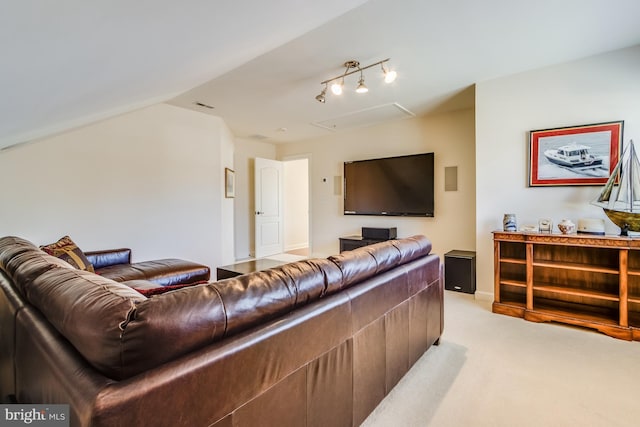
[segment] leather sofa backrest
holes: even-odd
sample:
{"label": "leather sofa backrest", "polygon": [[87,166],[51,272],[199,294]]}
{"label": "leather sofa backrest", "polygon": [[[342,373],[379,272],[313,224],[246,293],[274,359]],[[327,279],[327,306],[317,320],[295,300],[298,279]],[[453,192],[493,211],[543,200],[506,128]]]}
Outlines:
{"label": "leather sofa backrest", "polygon": [[[138,304],[122,335],[122,370],[112,374],[123,378],[136,374],[202,347],[269,321],[292,311],[298,307],[340,290],[342,276],[337,267],[327,259],[311,259],[208,284],[199,285],[157,295]],[[163,348],[160,353],[156,348]]]}
{"label": "leather sofa backrest", "polygon": [[30,242],[21,238],[13,236],[7,236],[0,239],[0,266],[6,271],[11,274],[12,272],[7,270],[9,261],[21,253],[30,252],[36,247]]}
{"label": "leather sofa backrest", "polygon": [[352,284],[357,283],[370,277],[375,274],[376,268],[376,262],[374,257],[369,252],[362,250],[352,250],[343,252],[337,255],[330,256],[328,259],[338,267],[342,273],[342,288],[347,287]]}
{"label": "leather sofa backrest", "polygon": [[342,278],[335,266],[326,260],[317,259],[298,262],[267,270],[244,275],[218,282],[214,285],[220,294],[226,310],[227,320],[226,336],[232,334],[286,313],[299,306],[318,299],[340,288]]}
{"label": "leather sofa backrest", "polygon": [[327,259],[309,259],[298,262],[287,264],[280,268],[283,273],[290,277],[296,290],[296,306],[304,305],[310,302],[339,291],[342,285],[342,274],[338,267],[332,262]]}
{"label": "leather sofa backrest", "polygon": [[19,290],[24,296],[32,285],[33,281],[43,273],[54,268],[67,269],[74,270],[75,268],[65,261],[53,256],[44,253],[36,249],[22,253],[16,256],[8,262],[6,271],[11,275]]}
{"label": "leather sofa backrest", "polygon": [[404,264],[419,257],[427,255],[431,252],[432,246],[431,241],[424,236],[420,235],[414,236],[398,240],[390,241],[391,244],[398,248],[401,254],[401,258],[398,264]]}
{"label": "leather sofa backrest", "polygon": [[15,331],[15,319],[18,312],[22,310],[24,306],[24,302],[16,290],[11,284],[12,282],[8,275],[0,268],[0,341],[3,345],[0,345],[0,402],[4,403],[12,400],[15,395],[15,369],[14,365],[16,336]]}
{"label": "leather sofa backrest", "polygon": [[328,259],[337,265],[343,273],[343,287],[347,287],[388,270],[398,265],[404,264],[422,256],[428,255],[431,250],[431,243],[425,236],[414,236],[406,239],[386,241],[362,247],[357,250],[343,252],[337,255],[330,256]]}
{"label": "leather sofa backrest", "polygon": [[137,304],[128,323],[122,332],[121,344],[121,360],[104,373],[112,378],[120,379],[132,376],[223,338],[226,330],[226,311],[217,289],[211,284],[202,284],[154,296]]}
{"label": "leather sofa backrest", "polygon": [[376,263],[376,268],[375,273],[379,274],[392,268],[399,264],[401,257],[401,253],[399,249],[389,242],[383,242],[378,244],[363,247],[362,249],[371,255],[374,259]]}
{"label": "leather sofa backrest", "polygon": [[44,272],[33,281],[33,285],[26,289],[26,299],[45,315],[47,319],[61,334],[65,336],[84,357],[100,371],[112,373],[117,376],[122,363],[122,353],[121,336],[136,309],[135,305],[147,299],[131,288],[89,272],[73,269],[54,268]]}
{"label": "leather sofa backrest", "polygon": [[55,267],[66,268],[73,268],[70,264],[58,258],[49,255],[41,251],[28,241],[17,237],[10,236],[0,239],[0,266],[12,279],[22,294],[25,294],[25,288],[29,286],[33,280],[45,271]]}

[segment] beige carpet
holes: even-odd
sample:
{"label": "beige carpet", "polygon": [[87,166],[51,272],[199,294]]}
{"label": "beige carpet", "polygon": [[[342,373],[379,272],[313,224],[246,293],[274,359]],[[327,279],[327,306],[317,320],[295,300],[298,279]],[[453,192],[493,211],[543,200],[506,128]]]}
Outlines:
{"label": "beige carpet", "polygon": [[364,423],[363,427],[396,426],[476,427],[603,426],[640,426],[640,343],[618,340],[590,330],[549,323],[535,323],[491,313],[490,303],[475,301],[471,295],[445,291],[445,327],[440,346],[434,346],[425,354]]}

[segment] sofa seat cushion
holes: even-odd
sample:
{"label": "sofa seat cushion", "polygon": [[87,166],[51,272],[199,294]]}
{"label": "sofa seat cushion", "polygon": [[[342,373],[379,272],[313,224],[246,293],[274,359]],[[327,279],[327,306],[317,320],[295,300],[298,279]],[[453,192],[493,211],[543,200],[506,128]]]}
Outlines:
{"label": "sofa seat cushion", "polygon": [[160,286],[165,286],[192,283],[206,281],[210,278],[210,270],[208,266],[203,265],[180,259],[163,259],[127,264],[119,264],[97,269],[96,273],[102,276],[113,280],[119,282],[134,280],[145,280],[150,281]]}
{"label": "sofa seat cushion", "polygon": [[120,282],[134,289],[146,297],[150,297],[154,295],[158,295],[172,290],[180,289],[186,287],[193,286],[199,284],[207,283],[207,281],[201,281],[190,283],[185,283],[170,285],[162,286],[158,286],[158,284],[147,280],[129,280],[131,281]]}

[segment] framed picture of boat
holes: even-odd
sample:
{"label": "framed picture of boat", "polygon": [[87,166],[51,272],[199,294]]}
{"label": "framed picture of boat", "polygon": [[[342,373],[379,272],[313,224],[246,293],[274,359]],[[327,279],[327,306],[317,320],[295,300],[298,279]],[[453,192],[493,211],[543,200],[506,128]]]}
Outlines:
{"label": "framed picture of boat", "polygon": [[585,185],[604,185],[618,162],[620,154],[623,134],[623,121],[601,123],[531,131],[529,145],[529,186],[562,186]]}

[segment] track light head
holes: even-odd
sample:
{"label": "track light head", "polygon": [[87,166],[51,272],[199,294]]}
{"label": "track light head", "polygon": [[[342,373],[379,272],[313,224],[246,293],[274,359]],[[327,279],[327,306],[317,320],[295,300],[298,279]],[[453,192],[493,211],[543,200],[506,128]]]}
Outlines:
{"label": "track light head", "polygon": [[386,83],[390,83],[394,81],[396,79],[397,75],[396,71],[392,70],[385,73],[385,79],[384,79]]}
{"label": "track light head", "polygon": [[390,83],[394,81],[396,79],[397,75],[396,71],[392,70],[386,70],[384,66],[384,63],[381,63],[381,67],[384,75],[384,79],[385,83]]}
{"label": "track light head", "polygon": [[364,93],[368,92],[368,89],[364,82],[364,78],[361,71],[361,76],[358,82],[358,87],[357,85],[356,92],[359,93]]}
{"label": "track light head", "polygon": [[336,95],[341,95],[343,91],[343,82],[341,82],[335,81],[331,86],[331,91]]}
{"label": "track light head", "polygon": [[322,90],[320,94],[315,97],[316,100],[321,103],[325,103],[326,101],[326,97],[325,99],[328,84],[325,84],[325,86]]}

